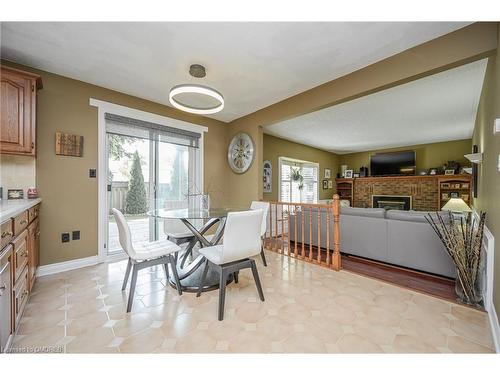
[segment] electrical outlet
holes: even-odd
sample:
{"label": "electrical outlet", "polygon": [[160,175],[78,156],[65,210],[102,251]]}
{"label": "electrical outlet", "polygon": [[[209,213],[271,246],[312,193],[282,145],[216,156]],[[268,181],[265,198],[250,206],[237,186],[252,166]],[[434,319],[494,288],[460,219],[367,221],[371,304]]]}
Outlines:
{"label": "electrical outlet", "polygon": [[70,240],[70,234],[68,233],[62,233],[61,238],[61,240],[63,243],[71,241]]}
{"label": "electrical outlet", "polygon": [[89,178],[96,178],[96,169],[89,169]]}
{"label": "electrical outlet", "polygon": [[78,229],[77,231],[73,231],[72,234],[72,240],[80,240],[80,232]]}

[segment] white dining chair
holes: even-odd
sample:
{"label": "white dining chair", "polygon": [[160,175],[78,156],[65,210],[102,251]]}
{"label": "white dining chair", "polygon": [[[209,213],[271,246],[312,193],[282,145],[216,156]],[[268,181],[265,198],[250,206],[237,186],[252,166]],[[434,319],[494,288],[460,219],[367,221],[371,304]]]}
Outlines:
{"label": "white dining chair", "polygon": [[[261,228],[261,240],[265,239],[263,238],[266,233],[267,229],[267,221],[270,203],[269,202],[257,201],[252,201],[250,208],[253,210],[257,210],[259,209],[263,211],[262,221]],[[264,250],[263,242],[261,242],[261,250],[260,254],[264,265],[265,266],[267,267],[267,263]]]}
{"label": "white dining chair", "polygon": [[178,294],[182,296],[182,287],[178,276],[175,257],[171,255],[182,249],[179,246],[168,240],[132,244],[132,238],[130,229],[123,214],[113,207],[112,211],[118,227],[120,244],[129,257],[122,289],[125,290],[131,269],[132,273],[127,308],[127,312],[131,311],[136,284],[139,270],[157,265],[163,265],[168,283],[169,277],[169,273],[168,264],[170,264],[175,281]]}
{"label": "white dining chair", "polygon": [[238,272],[243,269],[251,268],[260,299],[264,302],[264,297],[255,261],[252,257],[258,255],[261,250],[261,231],[263,211],[259,209],[241,212],[232,212],[227,215],[223,241],[222,245],[217,245],[201,248],[200,252],[205,258],[205,264],[197,295],[199,297],[202,291],[209,268],[215,269],[220,274],[219,291],[218,319],[223,321],[225,300],[226,284],[229,276]]}

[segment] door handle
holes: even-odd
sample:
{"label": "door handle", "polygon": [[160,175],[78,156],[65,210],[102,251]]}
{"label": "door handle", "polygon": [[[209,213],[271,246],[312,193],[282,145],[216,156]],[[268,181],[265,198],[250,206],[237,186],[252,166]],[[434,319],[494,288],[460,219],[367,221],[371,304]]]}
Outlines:
{"label": "door handle", "polygon": [[2,296],[4,291],[8,288],[7,287],[5,283],[4,284],[4,285],[0,287],[0,296]]}
{"label": "door handle", "polygon": [[107,191],[110,192],[112,191],[112,186],[113,185],[109,184],[107,186]]}

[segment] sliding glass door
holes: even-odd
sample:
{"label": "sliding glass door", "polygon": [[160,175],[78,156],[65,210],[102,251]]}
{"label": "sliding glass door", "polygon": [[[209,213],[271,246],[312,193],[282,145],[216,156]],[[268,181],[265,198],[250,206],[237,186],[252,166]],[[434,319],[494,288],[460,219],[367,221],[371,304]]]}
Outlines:
{"label": "sliding glass door", "polygon": [[162,208],[170,209],[187,207],[187,198],[189,194],[197,193],[200,180],[198,134],[122,117],[110,115],[106,117],[107,180],[107,236],[106,247],[108,256],[122,251],[118,238],[118,230],[112,212],[113,208],[120,210],[124,215],[131,230],[133,243],[158,240],[166,237],[165,232],[182,230],[182,223],[164,222],[146,213],[151,210]]}

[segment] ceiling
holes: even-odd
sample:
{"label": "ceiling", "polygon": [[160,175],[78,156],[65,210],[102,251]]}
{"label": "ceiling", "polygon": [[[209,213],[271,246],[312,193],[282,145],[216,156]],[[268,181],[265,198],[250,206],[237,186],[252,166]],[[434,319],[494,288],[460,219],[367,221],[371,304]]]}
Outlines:
{"label": "ceiling", "polygon": [[[227,122],[354,71],[412,47],[460,28],[469,24],[438,22],[372,23],[338,22],[294,23],[284,22],[262,23],[144,23],[41,23],[37,22],[23,23],[3,22],[1,26],[1,52],[2,58],[167,105],[169,88],[182,83],[197,83],[211,86],[224,95],[226,104],[222,112],[209,116]],[[191,78],[188,73],[189,66],[194,63],[206,65],[207,77],[200,79]]]}
{"label": "ceiling", "polygon": [[487,59],[478,61],[366,96],[269,126],[264,129],[265,133],[340,154],[380,149],[471,138],[473,130],[487,63]]}

